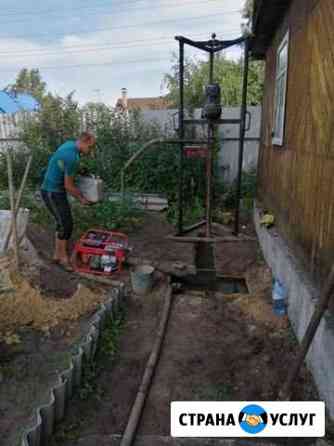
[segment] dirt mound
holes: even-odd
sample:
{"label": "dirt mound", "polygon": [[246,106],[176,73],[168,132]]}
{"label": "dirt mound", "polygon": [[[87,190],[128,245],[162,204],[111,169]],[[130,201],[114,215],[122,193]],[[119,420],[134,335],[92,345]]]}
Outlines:
{"label": "dirt mound", "polygon": [[28,326],[42,331],[47,332],[52,328],[65,321],[76,321],[81,317],[92,312],[106,299],[106,294],[100,291],[95,292],[79,283],[77,290],[70,299],[62,300],[42,297],[39,291],[31,286],[27,280],[16,277],[12,272],[11,279],[14,285],[14,290],[2,294],[0,298],[0,335],[13,331],[24,326]]}

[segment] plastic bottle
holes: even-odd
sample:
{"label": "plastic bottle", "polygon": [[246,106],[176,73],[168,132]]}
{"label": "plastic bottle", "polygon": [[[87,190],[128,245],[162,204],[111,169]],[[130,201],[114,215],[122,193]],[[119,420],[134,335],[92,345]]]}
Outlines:
{"label": "plastic bottle", "polygon": [[283,316],[287,314],[286,300],[287,296],[287,291],[285,287],[279,280],[275,279],[273,285],[273,291],[272,295],[273,301],[273,311],[276,315],[281,316]]}

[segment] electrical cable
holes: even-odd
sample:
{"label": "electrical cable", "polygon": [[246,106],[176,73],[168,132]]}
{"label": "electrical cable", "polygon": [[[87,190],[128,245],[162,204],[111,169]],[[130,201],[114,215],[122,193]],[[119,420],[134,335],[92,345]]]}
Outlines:
{"label": "electrical cable", "polygon": [[[125,25],[113,27],[107,27],[92,29],[84,31],[76,31],[75,36],[82,34],[90,34],[99,32],[120,30],[137,28],[148,27],[156,25],[160,25],[170,23],[176,23],[180,21],[185,21],[188,23],[193,21],[200,20],[214,19],[216,20],[225,15],[224,13],[205,15],[203,16],[188,18],[181,17],[177,19],[172,19],[162,20],[154,22],[147,22],[129,25]],[[8,36],[1,36],[0,34],[0,39],[5,38],[10,38],[15,39],[20,38],[39,37],[50,34],[50,31],[45,33],[23,34]],[[53,33],[51,37],[60,36],[64,36],[64,32],[59,33]]]}
{"label": "electrical cable", "polygon": [[[168,41],[172,44],[175,40],[171,37],[161,37],[163,38],[151,40],[153,39],[145,39],[122,42],[116,45],[107,43],[102,45],[84,45],[86,46],[78,45],[70,46],[61,48],[57,51],[50,52],[50,50],[46,49],[35,50],[31,51],[23,49],[19,51],[0,52],[0,56],[3,57],[13,56],[16,57],[29,57],[57,55],[70,54],[81,54],[91,52],[106,51],[114,49],[127,49],[144,47],[155,46]],[[204,38],[203,33],[199,36],[193,36],[193,38]],[[227,36],[224,38],[228,39],[231,38]]]}
{"label": "electrical cable", "polygon": [[[132,64],[158,63],[165,62],[170,62],[170,59],[164,58],[152,58],[150,59],[141,59],[128,61],[124,61],[120,62],[110,61],[102,63],[80,64],[67,65],[41,66],[37,68],[40,70],[47,70],[77,68],[105,67],[114,65],[116,66]],[[18,67],[13,67],[6,69],[1,69],[0,72],[10,72],[20,70],[22,66]]]}
{"label": "electrical cable", "polygon": [[[31,13],[31,18],[24,19],[24,18],[17,20],[17,15],[15,20],[0,22],[0,26],[2,24],[6,25],[19,23],[28,24],[31,20],[35,18],[39,18],[44,15],[56,14],[60,16],[60,19],[64,18],[68,18],[68,14],[73,13],[73,11],[80,10],[82,9],[65,10],[61,11],[57,10],[49,11],[45,11],[38,13]],[[156,4],[150,7],[141,8],[121,9],[110,9],[107,11],[99,11],[94,8],[91,10],[97,14],[92,14],[88,12],[86,15],[91,19],[92,17],[100,15],[104,13],[111,16],[116,16],[124,14],[128,14],[132,12],[144,11],[151,10],[160,6]],[[183,7],[189,5],[189,7],[195,7],[198,5],[208,4],[214,0],[200,0],[202,1],[191,2],[170,4],[170,3],[163,8],[165,9]],[[240,10],[233,10],[224,12],[224,14],[228,15],[238,13],[240,14]],[[5,17],[0,14],[0,19]]]}

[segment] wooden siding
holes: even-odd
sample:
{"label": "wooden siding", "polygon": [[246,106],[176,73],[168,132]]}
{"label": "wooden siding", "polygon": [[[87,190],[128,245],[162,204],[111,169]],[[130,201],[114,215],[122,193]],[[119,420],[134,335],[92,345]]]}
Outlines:
{"label": "wooden siding", "polygon": [[[266,88],[263,107],[262,139],[259,162],[259,177],[258,196],[265,206],[273,211],[276,217],[278,226],[283,232],[290,243],[296,248],[307,267],[318,281],[325,277],[334,261],[334,26],[334,0],[294,0],[266,56]],[[290,32],[289,62],[284,147],[273,147],[271,140],[271,135],[273,126],[276,56],[276,51],[288,28]]]}

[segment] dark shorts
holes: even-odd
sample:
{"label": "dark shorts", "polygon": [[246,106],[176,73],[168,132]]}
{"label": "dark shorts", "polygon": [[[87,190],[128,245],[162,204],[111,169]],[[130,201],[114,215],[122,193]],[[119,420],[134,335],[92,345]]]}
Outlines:
{"label": "dark shorts", "polygon": [[54,218],[56,222],[57,239],[62,240],[69,240],[71,236],[73,229],[73,221],[71,209],[65,192],[49,192],[41,189],[41,194],[44,202],[47,208]]}

